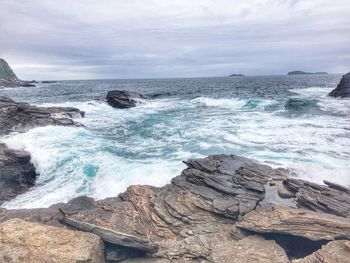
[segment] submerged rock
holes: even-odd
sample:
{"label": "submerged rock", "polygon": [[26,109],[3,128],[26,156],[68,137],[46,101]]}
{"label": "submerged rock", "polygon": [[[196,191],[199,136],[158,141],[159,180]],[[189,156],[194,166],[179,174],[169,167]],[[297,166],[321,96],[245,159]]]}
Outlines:
{"label": "submerged rock", "polygon": [[12,132],[22,132],[28,129],[38,126],[56,125],[71,126],[80,126],[72,120],[74,118],[84,117],[84,112],[83,112],[76,108],[68,107],[41,107],[33,106],[27,103],[20,102],[16,102],[6,97],[0,96],[0,136],[8,134]]}
{"label": "submerged rock", "polygon": [[337,97],[346,98],[350,97],[350,72],[342,76],[342,78],[336,88],[329,93],[329,96],[333,97]]}
{"label": "submerged rock", "polygon": [[124,90],[114,90],[108,92],[106,99],[109,105],[110,105],[115,108],[119,108],[122,109],[134,107],[142,100],[147,100],[151,99],[151,98],[138,93]]}
{"label": "submerged rock", "polygon": [[105,262],[103,244],[100,238],[94,234],[54,227],[31,222],[27,222],[19,219],[13,219],[0,224],[0,262],[24,263],[41,262],[79,263],[86,262],[97,263],[101,263]]}
{"label": "submerged rock", "polygon": [[30,161],[30,155],[28,152],[9,149],[4,144],[0,143],[0,204],[11,199],[20,194],[26,191],[33,186],[37,175],[35,169],[33,165]]}

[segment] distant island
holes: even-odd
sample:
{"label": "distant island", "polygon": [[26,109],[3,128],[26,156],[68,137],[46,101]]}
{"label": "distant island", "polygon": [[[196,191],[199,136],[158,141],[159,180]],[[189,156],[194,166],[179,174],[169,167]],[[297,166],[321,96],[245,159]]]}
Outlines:
{"label": "distant island", "polygon": [[287,75],[306,75],[321,74],[329,74],[326,72],[314,72],[316,73],[311,72],[297,71],[292,71],[287,73],[289,74]]}
{"label": "distant island", "polygon": [[242,74],[232,74],[228,76],[230,77],[234,77],[241,76],[246,76]]}

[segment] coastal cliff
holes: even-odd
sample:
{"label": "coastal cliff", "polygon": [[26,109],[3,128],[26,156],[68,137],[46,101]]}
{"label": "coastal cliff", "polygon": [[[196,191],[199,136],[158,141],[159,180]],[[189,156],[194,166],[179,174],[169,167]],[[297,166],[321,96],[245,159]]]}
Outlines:
{"label": "coastal cliff", "polygon": [[9,65],[4,59],[0,58],[0,88],[3,87],[12,87],[23,86],[21,87],[35,86],[32,82],[28,81],[24,81],[19,79],[13,71]]}

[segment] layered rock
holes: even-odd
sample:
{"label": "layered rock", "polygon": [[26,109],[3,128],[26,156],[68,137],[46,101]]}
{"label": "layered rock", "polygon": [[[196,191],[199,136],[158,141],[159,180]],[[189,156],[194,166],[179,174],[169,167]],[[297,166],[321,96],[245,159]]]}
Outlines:
{"label": "layered rock", "polygon": [[75,126],[79,125],[72,120],[72,118],[83,117],[85,113],[78,109],[70,107],[41,107],[33,106],[27,103],[20,102],[16,102],[6,97],[0,96],[0,136],[8,134],[12,132],[21,132],[31,128],[39,126],[56,125],[70,126],[75,125]]}
{"label": "layered rock", "polygon": [[89,231],[99,235],[107,242],[119,245],[138,249],[158,257],[180,260],[199,258],[211,260],[213,246],[225,240],[232,240],[230,233],[232,225],[237,218],[253,210],[264,197],[265,193],[264,184],[273,179],[280,180],[285,177],[281,171],[272,169],[248,159],[236,156],[219,155],[201,159],[187,161],[188,168],[184,170],[180,176],[174,178],[171,185],[160,188],[148,186],[132,186],[117,199],[102,200],[97,202],[97,207],[74,214],[66,214],[63,220],[65,224],[80,230]]}
{"label": "layered rock", "polygon": [[0,224],[0,262],[24,263],[41,262],[79,263],[83,262],[100,263],[105,262],[104,257],[103,243],[99,237],[93,234],[44,225],[38,223],[28,222],[18,219],[13,219]]}
{"label": "layered rock", "polygon": [[[79,197],[65,204],[57,204],[48,208],[12,210],[0,210],[0,223],[15,218],[19,218],[62,227],[66,226],[70,228],[98,235],[104,242],[106,250],[105,259],[109,262],[147,263],[151,262],[166,263],[177,263],[190,262],[194,263],[249,262],[290,262],[290,260],[310,260],[316,258],[342,259],[347,252],[346,247],[343,242],[327,243],[332,240],[342,239],[346,240],[350,239],[350,223],[349,218],[328,213],[334,210],[316,210],[302,204],[297,197],[302,189],[309,187],[304,181],[287,179],[287,171],[280,169],[273,169],[249,159],[232,155],[216,155],[205,158],[186,161],[187,168],[168,185],[159,188],[150,186],[130,186],[127,191],[116,197],[96,201],[86,197]],[[316,201],[322,202],[323,195],[334,199],[335,208],[341,193],[348,193],[348,189],[328,182],[328,186],[311,184],[314,192],[321,188],[320,195],[314,197]],[[283,199],[278,197],[283,187]],[[333,255],[334,251],[338,251],[340,256]],[[299,261],[303,262],[319,262],[317,261]],[[328,243],[330,246],[320,247]]]}
{"label": "layered rock", "polygon": [[259,233],[277,233],[303,237],[314,241],[323,240],[350,239],[350,220],[346,218],[340,217],[334,215],[301,209],[291,208],[274,208],[270,209],[261,209],[251,212],[244,216],[242,221],[238,222],[236,225],[240,228]]}
{"label": "layered rock", "polygon": [[143,100],[149,100],[150,98],[141,94],[134,92],[123,90],[113,90],[108,92],[106,99],[109,105],[110,105],[115,108],[125,109],[128,108],[134,107],[138,104]]}
{"label": "layered rock", "polygon": [[293,192],[297,199],[299,206],[308,208],[315,211],[330,213],[340,216],[346,217],[350,217],[350,189],[346,187],[326,181],[324,186],[301,180],[291,179],[287,179],[282,182],[288,189],[289,191]]}
{"label": "layered rock", "polygon": [[342,78],[336,88],[329,93],[329,96],[334,97],[346,98],[350,97],[350,72],[342,76]]}
{"label": "layered rock", "polygon": [[330,242],[326,245],[323,246],[323,247],[312,254],[306,257],[301,259],[293,260],[292,263],[348,263],[350,260],[350,241],[348,240],[340,240],[338,241],[334,241]]}

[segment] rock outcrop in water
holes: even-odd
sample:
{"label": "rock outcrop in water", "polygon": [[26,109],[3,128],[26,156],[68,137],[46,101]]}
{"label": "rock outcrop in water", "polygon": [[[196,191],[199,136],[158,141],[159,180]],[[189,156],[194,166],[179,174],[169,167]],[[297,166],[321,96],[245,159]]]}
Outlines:
{"label": "rock outcrop in water", "polygon": [[[350,205],[350,189],[329,183],[327,187],[314,184],[307,185],[304,181],[287,179],[288,171],[280,169],[274,169],[251,160],[233,155],[214,155],[206,158],[186,161],[187,168],[168,185],[159,188],[150,186],[131,186],[117,197],[97,201],[86,197],[79,197],[66,204],[58,204],[45,209],[0,210],[0,223],[14,218],[18,218],[58,226],[68,226],[73,229],[91,233],[100,237],[104,242],[107,262],[168,262],[202,262],[287,262],[347,262],[350,257],[349,241],[350,237],[350,226],[348,214],[339,208],[338,203],[341,199],[345,208]],[[282,186],[289,194],[280,199],[277,193]],[[331,261],[317,261],[321,257]],[[337,241],[328,242],[335,239],[344,239]]]}
{"label": "rock outcrop in water", "polygon": [[0,143],[0,204],[11,199],[20,194],[26,191],[33,186],[37,175],[33,166],[30,161],[30,155],[28,152],[8,149],[5,144]]}
{"label": "rock outcrop in water", "polygon": [[4,59],[0,58],[0,88],[3,87],[15,87],[19,86],[26,87],[35,86],[32,82],[28,81],[24,81],[17,78],[17,77],[6,61]]}
{"label": "rock outcrop in water", "polygon": [[[73,118],[85,116],[83,112],[75,108],[63,107],[39,107],[33,106],[27,103],[16,102],[6,97],[0,96],[0,136],[7,135],[12,132],[22,132],[34,127],[52,125],[76,126],[80,124],[74,122]],[[30,161],[30,155],[28,152],[8,149],[5,144],[0,144],[0,204],[26,191],[33,186],[36,178],[36,173],[34,167]]]}
{"label": "rock outcrop in water", "polygon": [[21,132],[31,128],[39,126],[56,125],[70,126],[73,125],[79,125],[72,120],[72,118],[83,117],[85,113],[78,109],[69,107],[41,107],[33,106],[27,103],[20,102],[16,102],[6,97],[0,96],[0,136],[8,134],[11,132]]}
{"label": "rock outcrop in water", "polygon": [[124,90],[113,90],[108,92],[106,99],[109,105],[110,105],[115,108],[125,109],[128,108],[134,107],[142,101],[140,100],[147,100],[152,99],[148,97],[138,93]]}
{"label": "rock outcrop in water", "polygon": [[342,78],[339,83],[337,87],[329,93],[329,96],[334,97],[346,98],[350,97],[350,72],[342,76]]}

